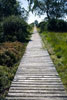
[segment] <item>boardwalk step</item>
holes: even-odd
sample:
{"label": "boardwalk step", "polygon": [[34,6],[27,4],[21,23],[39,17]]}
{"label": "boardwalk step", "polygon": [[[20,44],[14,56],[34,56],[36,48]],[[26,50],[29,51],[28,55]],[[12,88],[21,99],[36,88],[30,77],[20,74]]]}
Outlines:
{"label": "boardwalk step", "polygon": [[7,97],[6,100],[46,100],[44,99],[49,100],[56,100],[54,99],[59,100],[67,100],[67,97]]}

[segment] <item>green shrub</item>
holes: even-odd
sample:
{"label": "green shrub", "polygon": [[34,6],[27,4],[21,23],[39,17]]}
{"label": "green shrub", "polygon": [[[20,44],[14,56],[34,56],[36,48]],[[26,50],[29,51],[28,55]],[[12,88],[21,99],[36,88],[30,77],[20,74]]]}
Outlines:
{"label": "green shrub", "polygon": [[66,22],[62,20],[57,20],[57,24],[58,28],[57,26],[57,31],[67,32],[67,22]]}
{"label": "green shrub", "polygon": [[26,45],[26,43],[22,44],[24,43],[19,42],[15,41],[17,42],[8,42],[0,43],[0,100],[5,100],[5,96],[7,95],[11,82],[13,79],[19,64],[20,60],[24,53]]}
{"label": "green shrub", "polygon": [[4,53],[0,54],[0,65],[7,65],[9,68],[9,66],[13,66],[13,63],[14,65],[17,61],[17,60],[14,54],[15,53],[13,53],[10,51],[5,51]]}
{"label": "green shrub", "polygon": [[0,65],[5,65],[9,67],[12,67],[16,62],[17,64],[17,60],[18,62],[21,57],[23,55],[21,53],[23,52],[24,46],[23,47],[22,43],[18,42],[11,42],[13,43],[5,42],[7,43],[2,43],[2,45],[0,45]]}
{"label": "green shrub", "polygon": [[13,66],[17,61],[19,59],[16,58],[16,54],[10,50],[7,50],[2,53],[0,53],[0,65],[7,65],[9,68],[9,66]]}
{"label": "green shrub", "polygon": [[40,32],[47,31],[62,32],[67,32],[67,22],[66,22],[63,20],[51,19],[52,20],[48,20],[48,22],[46,22],[44,21],[39,23],[38,27],[40,28]]}
{"label": "green shrub", "polygon": [[3,89],[4,91],[6,84],[7,86],[8,79],[5,72],[1,69],[0,70],[0,91],[1,93]]}
{"label": "green shrub", "polygon": [[4,40],[7,41],[16,41],[17,40],[21,42],[25,42],[27,40],[29,33],[28,29],[28,25],[22,18],[14,16],[11,16],[7,18],[3,23],[4,36]]}
{"label": "green shrub", "polygon": [[47,30],[52,31],[56,31],[56,26],[57,28],[56,24],[56,20],[54,19],[51,20],[50,19],[47,25]]}
{"label": "green shrub", "polygon": [[40,32],[44,32],[42,31],[46,30],[47,26],[47,22],[43,21],[44,22],[40,22],[38,26],[40,28]]}
{"label": "green shrub", "polygon": [[31,23],[30,26],[31,28],[34,27],[34,23]]}
{"label": "green shrub", "polygon": [[65,20],[60,20],[52,19],[50,21],[49,19],[47,26],[47,30],[51,31],[62,32],[67,32],[67,22],[63,21]]}

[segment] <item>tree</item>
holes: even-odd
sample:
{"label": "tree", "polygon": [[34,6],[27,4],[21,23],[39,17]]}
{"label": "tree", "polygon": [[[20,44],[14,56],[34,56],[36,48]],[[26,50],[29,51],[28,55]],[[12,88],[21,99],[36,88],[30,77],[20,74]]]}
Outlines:
{"label": "tree", "polygon": [[36,19],[34,23],[37,27],[38,25],[38,21]]}
{"label": "tree", "polygon": [[67,0],[64,0],[64,9],[66,16],[67,14]]}
{"label": "tree", "polygon": [[28,11],[23,8],[21,10],[21,17],[26,21],[28,17],[29,13]]}
{"label": "tree", "polygon": [[57,19],[62,17],[62,15],[63,17],[65,13],[64,10],[64,0],[53,0],[52,3],[51,7],[50,8],[52,9],[49,10],[49,14],[52,20],[52,18],[53,18]]}
{"label": "tree", "polygon": [[[62,17],[62,14],[64,17],[66,10],[67,12],[66,8],[67,10],[67,7],[64,6],[67,4],[67,1],[63,0],[27,0],[29,1],[29,5],[30,7],[29,8],[34,11],[36,11],[36,13],[41,15],[42,14],[46,13],[47,14],[47,18],[50,19],[55,18],[56,19]],[[64,9],[65,9],[65,10],[64,11]]]}
{"label": "tree", "polygon": [[21,10],[19,4],[16,0],[0,0],[0,18],[7,17],[11,15],[17,15],[21,14]]}

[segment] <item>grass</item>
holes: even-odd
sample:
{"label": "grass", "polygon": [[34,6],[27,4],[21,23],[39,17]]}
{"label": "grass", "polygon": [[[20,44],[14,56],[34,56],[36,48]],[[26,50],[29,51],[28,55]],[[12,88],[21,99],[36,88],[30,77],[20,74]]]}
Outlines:
{"label": "grass", "polygon": [[[7,95],[11,82],[13,79],[17,69],[20,62],[21,58],[23,55],[25,51],[26,45],[27,45],[25,42],[25,44],[15,41],[17,42],[10,42],[0,43],[0,60],[1,58],[0,63],[0,100],[5,100],[5,96]],[[2,60],[2,64],[1,62]]]}
{"label": "grass", "polygon": [[57,72],[58,72],[61,79],[66,90],[67,92],[67,33],[63,33],[49,32],[45,32],[41,33],[41,36],[44,44],[44,48],[48,48],[47,49],[55,65]]}

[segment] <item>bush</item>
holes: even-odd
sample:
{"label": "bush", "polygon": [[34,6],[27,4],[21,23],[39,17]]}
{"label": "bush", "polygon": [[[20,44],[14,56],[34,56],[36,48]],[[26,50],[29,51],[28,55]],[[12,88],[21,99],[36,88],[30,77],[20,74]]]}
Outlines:
{"label": "bush", "polygon": [[65,20],[60,20],[52,19],[50,21],[49,19],[47,26],[47,30],[51,31],[62,32],[67,32],[67,22],[63,21]]}
{"label": "bush", "polygon": [[7,41],[14,41],[19,40],[17,41],[23,42],[27,41],[27,40],[29,33],[28,29],[28,25],[22,18],[14,16],[11,16],[7,18],[3,23],[4,36],[4,40]]}
{"label": "bush", "polygon": [[44,22],[40,22],[38,26],[40,28],[40,32],[44,32],[42,31],[46,30],[47,22],[43,21]]}
{"label": "bush", "polygon": [[50,19],[47,25],[47,30],[52,31],[56,31],[56,26],[57,28],[56,24],[56,20],[54,19],[51,20]]}
{"label": "bush", "polygon": [[25,50],[26,44],[25,42],[24,44],[20,42],[15,41],[17,42],[10,42],[0,43],[0,100],[5,100],[5,96],[7,95],[11,82],[13,79],[19,64],[22,56],[23,56]]}
{"label": "bush", "polygon": [[[7,83],[8,83],[8,78],[7,78],[7,75],[6,72],[4,72],[2,68],[0,68],[0,94],[6,87],[4,87],[7,86]],[[1,67],[1,66],[0,66]]]}
{"label": "bush", "polygon": [[18,42],[11,42],[13,43],[5,42],[7,43],[2,43],[2,45],[0,45],[0,65],[4,65],[5,67],[5,65],[9,67],[12,67],[16,62],[17,64],[17,60],[18,62],[21,57],[23,55],[20,53],[25,52],[21,49],[24,49],[24,45],[23,47],[22,43]]}
{"label": "bush", "polygon": [[57,20],[57,24],[58,28],[57,26],[57,31],[67,32],[67,22],[66,22],[62,20]]}
{"label": "bush", "polygon": [[34,23],[31,23],[30,26],[31,28],[34,27]]}
{"label": "bush", "polygon": [[1,54],[0,55],[0,65],[7,65],[9,68],[9,66],[13,66],[14,63],[15,65],[16,61],[17,61],[15,56],[14,53],[13,53],[10,51],[6,51]]}

